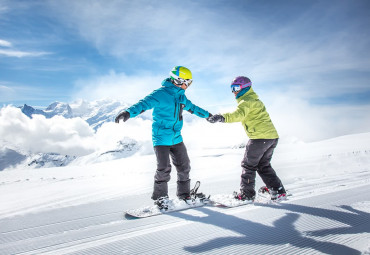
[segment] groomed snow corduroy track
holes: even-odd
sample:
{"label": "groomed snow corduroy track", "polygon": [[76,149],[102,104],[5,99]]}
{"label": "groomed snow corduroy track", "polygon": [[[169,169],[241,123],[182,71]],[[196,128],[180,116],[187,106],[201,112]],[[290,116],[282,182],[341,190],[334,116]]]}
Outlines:
{"label": "groomed snow corduroy track", "polygon": [[131,197],[70,207],[59,208],[1,219],[0,254],[188,254],[192,253],[211,254],[364,254],[370,253],[370,220],[369,203],[370,185],[363,184],[356,187],[309,197],[292,197],[289,201],[279,204],[258,204],[229,209],[212,207],[204,207],[145,219],[129,220],[123,218],[123,211],[133,206]]}

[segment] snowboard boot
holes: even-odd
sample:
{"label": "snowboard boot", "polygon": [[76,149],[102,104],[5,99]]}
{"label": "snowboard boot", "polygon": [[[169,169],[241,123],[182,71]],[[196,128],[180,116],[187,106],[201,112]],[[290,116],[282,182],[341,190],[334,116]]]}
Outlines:
{"label": "snowboard boot", "polygon": [[162,210],[167,211],[169,207],[169,201],[170,203],[168,196],[165,196],[161,197],[156,200],[155,200],[154,204],[158,206],[158,207],[162,212]]}
{"label": "snowboard boot", "polygon": [[270,189],[265,186],[263,186],[259,189],[258,194],[263,197],[268,197],[269,194],[270,196],[272,201],[277,201],[286,200],[287,195],[285,190],[283,186],[282,186],[278,188],[270,188]]}
{"label": "snowboard boot", "polygon": [[285,200],[287,195],[286,192],[285,188],[283,186],[276,188],[270,188],[270,189],[265,186],[263,187],[261,187],[259,191],[260,193],[264,193],[268,192],[270,194],[271,198],[271,200],[276,201],[278,201]]}
{"label": "snowboard boot", "polygon": [[243,191],[242,191],[238,193],[235,190],[233,193],[234,198],[238,200],[245,201],[253,201],[255,198],[255,196],[251,196],[247,194]]}

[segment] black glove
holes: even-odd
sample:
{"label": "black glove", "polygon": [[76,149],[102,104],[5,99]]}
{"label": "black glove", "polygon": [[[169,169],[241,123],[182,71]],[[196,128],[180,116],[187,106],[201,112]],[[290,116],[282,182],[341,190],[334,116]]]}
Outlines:
{"label": "black glove", "polygon": [[225,118],[220,114],[216,114],[216,115],[211,116],[206,119],[211,123],[221,122],[225,122]]}
{"label": "black glove", "polygon": [[209,117],[206,118],[207,121],[209,121],[209,119],[213,116],[210,112],[209,114]]}
{"label": "black glove", "polygon": [[118,123],[119,123],[120,118],[121,119],[125,122],[126,121],[130,118],[130,113],[126,111],[124,111],[117,115],[116,119],[115,117],[115,122]]}

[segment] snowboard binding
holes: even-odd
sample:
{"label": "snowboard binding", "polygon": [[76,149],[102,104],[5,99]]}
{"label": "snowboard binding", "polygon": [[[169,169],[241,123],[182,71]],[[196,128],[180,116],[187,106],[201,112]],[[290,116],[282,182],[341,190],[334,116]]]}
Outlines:
{"label": "snowboard binding", "polygon": [[190,192],[190,196],[194,202],[197,199],[199,199],[200,202],[205,203],[205,204],[210,202],[210,194],[208,197],[203,193],[199,192],[198,194],[198,190],[200,186],[200,181],[197,181],[194,187]]}

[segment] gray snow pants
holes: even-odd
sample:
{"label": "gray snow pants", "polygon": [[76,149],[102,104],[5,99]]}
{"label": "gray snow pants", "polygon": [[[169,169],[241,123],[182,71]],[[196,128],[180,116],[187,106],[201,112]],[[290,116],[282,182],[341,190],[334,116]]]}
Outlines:
{"label": "gray snow pants", "polygon": [[243,159],[241,163],[242,169],[241,182],[241,186],[240,190],[244,192],[249,196],[255,196],[255,185],[256,171],[268,188],[278,188],[283,186],[281,181],[272,167],[270,163],[272,158],[273,152],[276,147],[278,143],[278,139],[250,139],[246,147],[245,154]]}
{"label": "gray snow pants", "polygon": [[171,166],[170,157],[171,155],[172,162],[177,170],[177,195],[180,199],[190,194],[190,181],[189,177],[190,167],[190,160],[188,156],[186,148],[183,142],[172,146],[155,146],[154,149],[156,155],[157,161],[157,168],[156,173],[154,177],[154,189],[152,199],[155,200],[163,196],[168,196],[168,181],[170,180]]}

